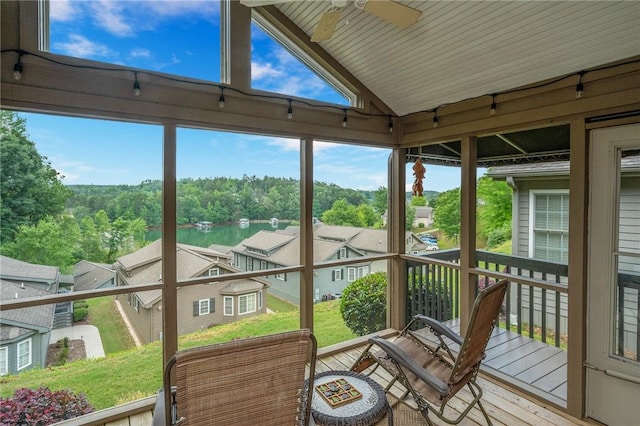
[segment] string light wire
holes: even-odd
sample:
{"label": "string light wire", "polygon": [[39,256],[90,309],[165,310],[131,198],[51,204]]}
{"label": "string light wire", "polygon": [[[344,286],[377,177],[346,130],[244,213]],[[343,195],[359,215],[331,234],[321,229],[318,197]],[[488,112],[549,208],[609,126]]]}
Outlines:
{"label": "string light wire", "polygon": [[[220,89],[219,107],[224,108],[225,103],[224,90],[230,90],[243,96],[275,100],[285,100],[292,104],[293,102],[313,108],[343,111],[344,115],[342,123],[343,128],[347,126],[347,111],[370,117],[393,117],[388,114],[368,113],[355,108],[346,108],[339,106],[321,105],[301,100],[295,100],[280,96],[252,93],[228,86],[209,82],[196,81],[163,75],[148,71],[144,71],[127,68],[104,67],[88,65],[69,64],[46,56],[20,49],[2,49],[0,53],[16,52],[20,56],[14,67],[14,78],[18,80],[17,74],[22,77],[23,69],[22,56],[30,55],[54,64],[80,69],[96,70],[110,72],[127,72],[134,73],[134,91],[138,74],[144,74],[148,76],[164,80],[216,88]],[[417,111],[403,115],[392,115],[396,118],[403,118],[422,113],[434,113],[433,119],[434,127],[439,125],[437,110],[445,106],[465,102],[470,100],[488,96],[492,98],[491,111],[494,111],[495,96],[533,90],[551,85],[572,77],[578,75],[579,81],[576,87],[576,97],[581,98],[584,92],[583,76],[590,72],[600,71],[632,64],[640,63],[639,58],[622,63],[604,66],[568,74],[540,84],[496,93],[468,98],[455,102],[442,104],[431,109]],[[392,124],[389,128],[391,134],[392,130]],[[292,115],[292,106],[290,109]]]}

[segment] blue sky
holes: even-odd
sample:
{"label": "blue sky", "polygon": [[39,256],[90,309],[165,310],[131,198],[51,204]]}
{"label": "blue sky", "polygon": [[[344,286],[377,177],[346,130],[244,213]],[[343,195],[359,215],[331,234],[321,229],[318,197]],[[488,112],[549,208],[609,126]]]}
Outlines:
{"label": "blue sky", "polygon": [[[82,1],[52,0],[51,5],[50,50],[55,53],[121,65],[215,82],[220,81],[219,6],[215,1]],[[157,126],[98,120],[59,117],[34,114],[21,114],[27,121],[28,132],[41,154],[47,156],[53,167],[64,175],[66,184],[137,184],[146,179],[162,179],[162,128]],[[187,129],[178,129],[178,178],[255,175],[299,178],[299,141],[290,139]],[[254,24],[252,31],[252,86],[256,88],[286,95],[303,97],[346,105],[346,100]],[[314,146],[314,179],[356,189],[376,189],[387,184],[386,170],[389,150],[317,142]],[[459,186],[459,169],[428,166],[424,188],[439,191]],[[409,189],[412,182],[410,163],[407,175]]]}

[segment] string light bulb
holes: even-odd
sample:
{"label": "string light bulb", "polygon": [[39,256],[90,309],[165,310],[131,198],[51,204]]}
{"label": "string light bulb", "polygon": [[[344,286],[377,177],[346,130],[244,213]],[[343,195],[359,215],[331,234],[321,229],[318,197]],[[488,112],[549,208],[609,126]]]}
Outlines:
{"label": "string light bulb", "polygon": [[439,122],[437,114],[437,109],[438,108],[434,109],[433,126],[435,128],[437,128],[439,124]]}
{"label": "string light bulb", "polygon": [[14,66],[13,71],[13,76],[16,81],[21,80],[22,77],[23,67],[21,60],[21,58],[22,54],[20,54],[18,61]]}
{"label": "string light bulb", "polygon": [[140,83],[139,82],[137,76],[138,75],[137,72],[134,72],[135,79],[133,85],[133,92],[134,96],[139,97],[141,93]]}
{"label": "string light bulb", "polygon": [[225,106],[224,87],[220,87],[221,91],[221,93],[219,99],[218,105],[221,109],[225,107]]}
{"label": "string light bulb", "polygon": [[394,133],[393,132],[393,122],[391,116],[387,117],[389,118],[388,129],[390,134]]}
{"label": "string light bulb", "polygon": [[584,86],[582,82],[582,78],[585,73],[584,71],[580,71],[579,76],[579,81],[577,85],[576,86],[576,91],[575,95],[576,99],[579,99],[583,97],[584,93]]}
{"label": "string light bulb", "polygon": [[343,112],[344,112],[344,116],[342,122],[342,127],[346,128],[347,126],[348,119],[347,114],[347,109],[344,109]]}
{"label": "string light bulb", "polygon": [[289,106],[288,108],[287,115],[287,119],[291,120],[293,118],[292,101],[291,99],[288,99]]}
{"label": "string light bulb", "polygon": [[496,96],[496,94],[493,94],[492,97],[492,103],[490,109],[490,115],[495,115],[497,110],[497,105],[495,100]]}

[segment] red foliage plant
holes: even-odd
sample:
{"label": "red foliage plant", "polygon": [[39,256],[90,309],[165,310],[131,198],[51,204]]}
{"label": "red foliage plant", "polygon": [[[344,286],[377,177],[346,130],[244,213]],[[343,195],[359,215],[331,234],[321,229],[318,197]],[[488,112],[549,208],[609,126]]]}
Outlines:
{"label": "red foliage plant", "polygon": [[41,387],[34,389],[17,389],[12,397],[5,399],[0,397],[0,426],[18,425],[41,426],[49,425],[57,422],[90,413],[94,410],[87,400],[84,394],[75,395],[72,391],[66,390],[51,391],[48,387]]}

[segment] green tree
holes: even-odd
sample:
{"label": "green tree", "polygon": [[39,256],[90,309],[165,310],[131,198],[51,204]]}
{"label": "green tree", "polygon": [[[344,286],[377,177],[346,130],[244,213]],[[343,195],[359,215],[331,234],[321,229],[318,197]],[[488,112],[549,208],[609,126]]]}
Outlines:
{"label": "green tree", "polygon": [[365,276],[351,283],[346,287],[340,300],[340,313],[347,326],[356,334],[360,336],[381,330],[386,327],[386,298],[387,276],[386,272],[378,272]]}
{"label": "green tree", "polygon": [[411,201],[411,206],[427,206],[427,199],[423,196],[412,196]]}
{"label": "green tree", "polygon": [[13,112],[0,110],[0,184],[0,242],[12,241],[16,235],[20,226],[26,226],[35,225],[48,216],[55,216],[62,213],[66,200],[73,194],[61,182],[62,176],[51,166],[46,157],[39,155],[34,142],[30,141],[26,132],[26,121]]}
{"label": "green tree", "polygon": [[353,226],[358,227],[364,227],[366,226],[362,221],[358,213],[358,208],[344,199],[342,199],[335,202],[330,210],[325,211],[321,218],[324,223],[331,225]]}
{"label": "green tree", "polygon": [[438,228],[448,236],[453,238],[460,233],[460,187],[440,193],[434,201],[435,206],[434,211],[434,226]]}
{"label": "green tree", "polygon": [[3,246],[3,254],[10,257],[27,262],[36,264],[56,266],[64,273],[71,273],[74,264],[78,259],[74,254],[76,250],[76,243],[79,238],[80,230],[76,223],[70,217],[63,221],[57,221],[50,216],[43,219],[34,226],[21,225],[18,229],[15,240]]}
{"label": "green tree", "polygon": [[485,175],[478,180],[477,199],[478,197],[477,228],[477,233],[481,238],[497,242],[498,244],[510,238],[512,211],[512,189],[503,181],[496,181]]}
{"label": "green tree", "polygon": [[386,211],[388,207],[388,192],[387,188],[383,187],[379,187],[374,193],[373,197],[374,197],[373,201],[372,206],[374,210],[379,216],[383,215]]}
{"label": "green tree", "polygon": [[81,238],[79,242],[82,258],[94,262],[106,262],[106,253],[103,249],[102,244],[102,239],[96,228],[95,224],[92,218],[87,216],[82,219],[80,226]]}

